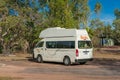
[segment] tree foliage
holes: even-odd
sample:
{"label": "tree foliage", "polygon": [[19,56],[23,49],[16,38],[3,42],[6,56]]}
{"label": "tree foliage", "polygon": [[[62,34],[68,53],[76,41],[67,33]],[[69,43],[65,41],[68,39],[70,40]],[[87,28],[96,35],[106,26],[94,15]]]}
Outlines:
{"label": "tree foliage", "polygon": [[[49,20],[51,21],[50,24],[50,26],[57,27],[55,26],[68,27],[74,27],[74,24],[76,23],[70,21],[75,21],[73,19],[71,10],[68,4],[68,0],[64,0],[66,1],[62,0],[57,1],[55,0],[50,0],[49,4],[50,8]],[[69,19],[71,20],[68,20]]]}
{"label": "tree foliage", "polygon": [[[51,27],[55,27],[74,28],[82,28],[87,29],[95,45],[99,45],[99,35],[102,33],[107,34],[105,35],[109,38],[113,38],[116,42],[116,43],[120,43],[120,35],[119,37],[120,31],[120,27],[119,29],[120,23],[120,13],[119,9],[116,9],[114,13],[116,17],[116,18],[113,23],[113,29],[111,29],[111,25],[105,25],[104,22],[100,21],[100,19],[92,19],[88,28],[88,19],[90,12],[90,8],[88,5],[88,0],[37,0],[41,2],[36,5],[36,3],[35,0],[0,0],[0,50],[2,47],[3,53],[9,53],[19,47],[19,48],[27,50],[28,48],[32,49],[33,48],[35,43],[39,41],[39,34],[43,29]],[[102,5],[98,2],[97,2],[94,10],[97,14],[100,12]],[[17,15],[11,15],[9,14],[10,10],[16,11],[17,13]],[[29,5],[30,2],[28,1],[32,1],[32,6]]]}
{"label": "tree foliage", "polygon": [[91,20],[90,25],[89,27],[91,31],[90,31],[89,35],[90,34],[92,41],[93,42],[94,46],[99,46],[100,44],[100,35],[104,33],[105,26],[104,25],[104,21],[103,23],[100,19],[96,18],[96,19]]}
{"label": "tree foliage", "polygon": [[88,5],[88,0],[73,0],[73,2],[75,6],[73,7],[73,11],[75,19],[78,21],[78,27],[80,28],[84,28],[84,30],[87,26],[87,21],[89,16],[90,10],[89,6]]}
{"label": "tree foliage", "polygon": [[1,33],[0,37],[0,41],[3,46],[3,52],[5,53],[9,52],[7,53],[11,52],[9,50],[13,48],[13,46],[20,43],[20,40],[21,42],[24,38],[27,30],[26,27],[26,25],[24,25],[21,18],[19,17],[18,17],[9,16],[5,17],[5,19],[1,21],[0,22],[0,26],[1,30],[0,35]]}
{"label": "tree foliage", "polygon": [[[79,28],[79,23],[84,23],[85,25],[87,21],[88,11],[89,13],[89,8],[87,4],[88,0],[39,0],[40,2],[41,3],[37,6],[41,5],[41,9],[44,8],[45,5],[48,5],[50,9],[50,11],[49,12],[45,12],[44,10],[41,12],[37,11],[40,9],[35,5],[34,1],[32,1],[34,6],[35,7],[31,7],[28,5],[30,0],[0,0],[0,43],[1,41],[0,45],[2,46],[4,54],[5,53],[10,53],[13,47],[14,48],[13,46],[24,48],[25,45],[22,45],[26,43],[26,41],[29,45],[28,47],[32,48],[35,43],[39,40],[39,35],[40,31],[46,28],[51,27],[56,27],[73,28]],[[10,8],[11,9],[18,12],[17,15],[10,15],[9,12]]]}
{"label": "tree foliage", "polygon": [[99,14],[100,10],[101,10],[102,6],[100,2],[97,2],[95,5],[95,10],[94,8],[95,13]]}
{"label": "tree foliage", "polygon": [[[26,8],[18,7],[17,5],[13,5],[13,4],[17,4],[18,3],[14,0],[10,1],[11,0],[4,0],[6,1],[0,0],[0,4],[1,2],[1,1],[5,3],[4,6],[1,6],[0,9],[4,9],[1,11],[3,11],[1,15],[0,22],[0,46],[1,44],[3,51],[1,52],[5,53],[9,53],[12,52],[13,49],[17,47],[25,48],[23,47],[26,46],[22,44],[26,44],[25,43],[27,40],[29,44],[28,36],[29,37],[32,33],[32,29],[30,28],[34,25],[32,25],[33,21],[31,16],[30,18],[30,13],[28,12],[33,11],[27,7]],[[8,7],[14,8],[15,6],[15,9],[19,11],[19,16],[10,16],[8,13],[8,9],[10,8],[3,8],[6,7],[6,5],[12,5]]]}
{"label": "tree foliage", "polygon": [[114,13],[116,17],[116,18],[113,22],[113,28],[114,26],[113,31],[113,39],[114,39],[116,44],[119,45],[120,43],[120,10],[119,9],[115,9]]}

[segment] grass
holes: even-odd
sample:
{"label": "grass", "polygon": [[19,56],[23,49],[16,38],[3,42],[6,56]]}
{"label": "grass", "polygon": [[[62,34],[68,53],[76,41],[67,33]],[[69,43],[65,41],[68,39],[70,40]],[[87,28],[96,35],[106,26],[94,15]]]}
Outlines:
{"label": "grass", "polygon": [[20,77],[7,77],[3,76],[5,77],[0,77],[0,80],[20,80],[24,78]]}
{"label": "grass", "polygon": [[10,77],[0,77],[0,80],[14,80]]}
{"label": "grass", "polygon": [[31,54],[27,54],[26,52],[26,54],[20,53],[16,53],[18,54],[4,56],[2,55],[0,55],[0,61],[12,61],[23,60],[27,60],[30,56],[31,58]]}
{"label": "grass", "polygon": [[95,49],[94,52],[94,58],[100,58],[109,59],[113,59],[114,60],[115,59],[120,60],[120,49],[118,49],[114,48],[116,49],[111,48],[113,49],[109,48],[102,48],[104,49],[100,48],[102,49]]}
{"label": "grass", "polygon": [[115,59],[120,60],[120,56],[119,55],[107,54],[103,54],[95,53],[94,56],[96,58],[102,58],[111,59]]}

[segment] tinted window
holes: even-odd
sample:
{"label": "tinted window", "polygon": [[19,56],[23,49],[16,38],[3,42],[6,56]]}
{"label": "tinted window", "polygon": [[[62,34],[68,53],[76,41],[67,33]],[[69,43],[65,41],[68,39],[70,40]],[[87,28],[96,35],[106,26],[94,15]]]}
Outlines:
{"label": "tinted window", "polygon": [[75,41],[48,41],[50,42],[46,42],[46,48],[75,48]]}
{"label": "tinted window", "polygon": [[75,42],[73,41],[58,41],[57,44],[57,48],[75,48]]}
{"label": "tinted window", "polygon": [[92,44],[91,41],[78,41],[78,48],[92,48]]}
{"label": "tinted window", "polygon": [[52,41],[48,42],[46,42],[46,48],[56,48],[57,45],[56,42]]}

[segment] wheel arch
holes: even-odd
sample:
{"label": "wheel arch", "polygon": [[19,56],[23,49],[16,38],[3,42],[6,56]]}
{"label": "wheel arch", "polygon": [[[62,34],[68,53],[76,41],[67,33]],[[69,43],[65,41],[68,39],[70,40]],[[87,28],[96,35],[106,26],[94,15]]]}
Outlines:
{"label": "wheel arch", "polygon": [[[69,56],[65,55],[63,59],[63,61],[64,65],[68,66],[71,65],[71,60]],[[66,63],[66,61],[67,61],[67,62]]]}
{"label": "wheel arch", "polygon": [[71,63],[75,63],[75,61],[76,57],[73,55],[67,55],[63,56],[63,61],[65,57],[69,57],[69,58],[71,62]]}
{"label": "wheel arch", "polygon": [[42,63],[43,62],[43,58],[40,53],[39,55],[38,53],[37,58],[38,59],[36,59],[38,63]]}

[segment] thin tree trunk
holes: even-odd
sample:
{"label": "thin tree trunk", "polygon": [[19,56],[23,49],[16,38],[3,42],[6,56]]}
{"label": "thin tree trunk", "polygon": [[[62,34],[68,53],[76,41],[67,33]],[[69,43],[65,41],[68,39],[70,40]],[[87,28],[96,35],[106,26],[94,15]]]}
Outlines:
{"label": "thin tree trunk", "polygon": [[4,44],[3,46],[2,53],[5,55],[9,55],[11,52],[10,47]]}

